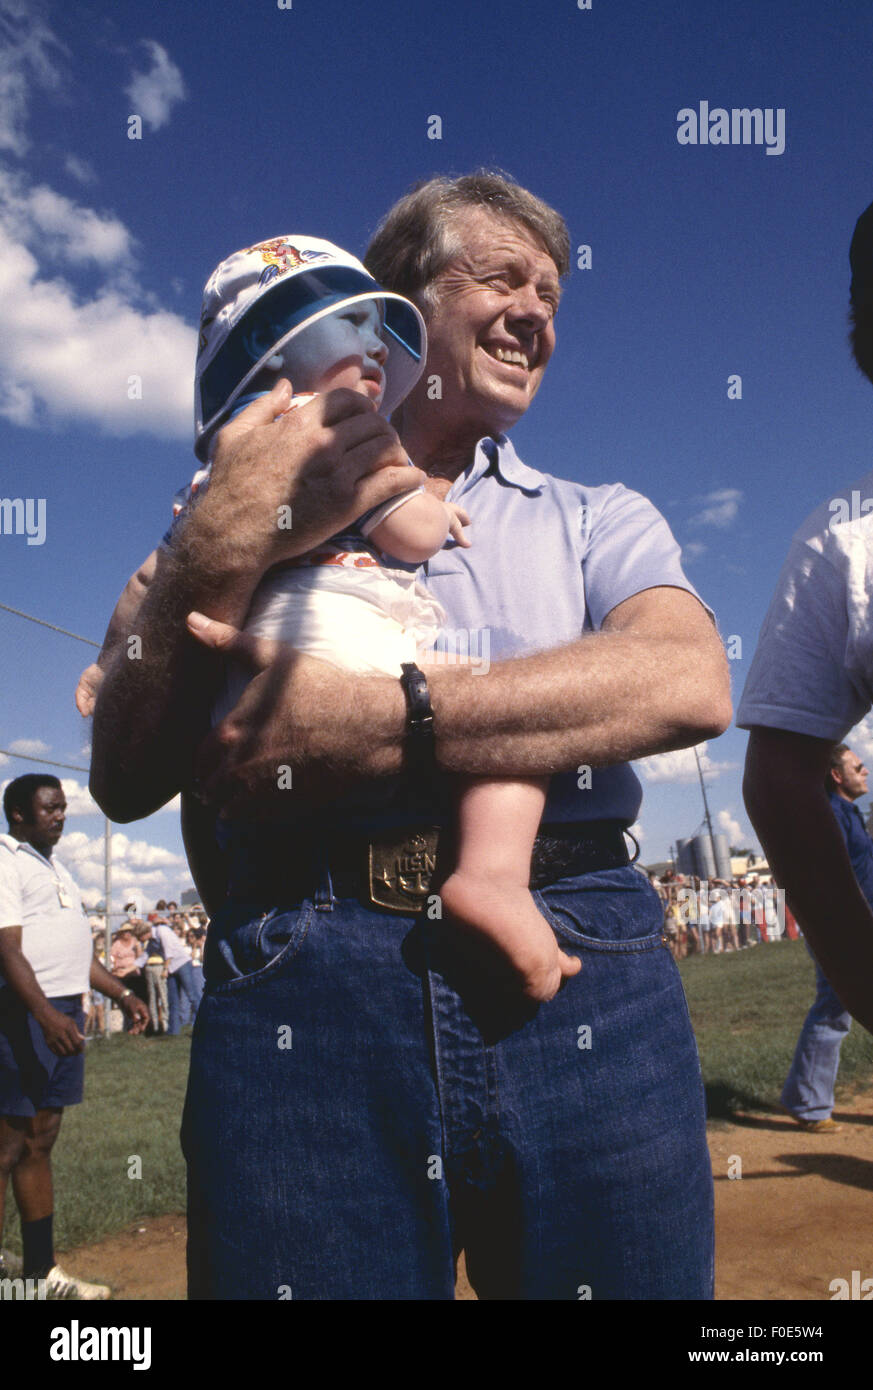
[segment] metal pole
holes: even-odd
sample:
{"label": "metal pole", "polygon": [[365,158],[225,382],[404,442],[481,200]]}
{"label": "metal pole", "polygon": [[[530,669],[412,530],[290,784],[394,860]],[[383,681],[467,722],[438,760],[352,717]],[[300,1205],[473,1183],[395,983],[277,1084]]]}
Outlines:
{"label": "metal pole", "polygon": [[[111,907],[112,885],[112,866],[111,827],[109,819],[104,817],[104,871],[105,877],[104,888],[105,910],[104,951],[104,963],[106,970],[111,972]],[[111,1031],[110,1027],[111,1005],[107,997],[104,1006],[104,1037],[109,1039]]]}
{"label": "metal pole", "polygon": [[702,791],[706,824],[707,824],[709,833],[714,873],[717,878],[718,875],[718,869],[712,824],[707,798],[704,778],[696,745],[693,750],[695,757]]}

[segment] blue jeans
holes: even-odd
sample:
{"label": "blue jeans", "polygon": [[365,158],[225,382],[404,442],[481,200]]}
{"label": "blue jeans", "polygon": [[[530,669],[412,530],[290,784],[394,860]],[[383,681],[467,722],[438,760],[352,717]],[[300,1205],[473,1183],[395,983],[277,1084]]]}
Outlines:
{"label": "blue jeans", "polygon": [[[169,1009],[169,1034],[177,1035],[180,1031],[183,1021],[193,1020],[196,1014],[200,997],[195,979],[193,967],[190,961],[186,962],[168,976],[167,985]],[[182,996],[188,1004],[188,1011],[184,1019],[182,1013]]]}
{"label": "blue jeans", "polygon": [[464,1247],[470,1281],[483,1299],[708,1299],[713,1283],[712,1182],[699,1063],[679,975],[662,939],[661,902],[640,873],[627,867],[563,880],[535,895],[563,947],[582,956],[583,968],[550,1003],[537,1007],[500,982],[500,964],[442,922],[388,914],[327,893],[264,913],[262,906],[230,901],[212,922],[207,940],[206,988],[195,1025],[182,1135],[189,1176],[189,1297],[210,1299],[451,1300],[457,1252]]}
{"label": "blue jeans", "polygon": [[781,1095],[781,1103],[798,1118],[813,1122],[829,1117],[834,1107],[834,1091],[842,1044],[851,1026],[851,1015],[845,1010],[814,957],[817,986],[815,1000],[805,1020],[796,1048],[790,1071]]}

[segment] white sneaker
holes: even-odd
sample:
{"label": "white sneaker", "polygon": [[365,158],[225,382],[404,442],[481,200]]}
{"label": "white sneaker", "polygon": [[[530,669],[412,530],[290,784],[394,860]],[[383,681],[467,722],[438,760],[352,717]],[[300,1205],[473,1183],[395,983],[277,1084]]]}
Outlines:
{"label": "white sneaker", "polygon": [[45,1277],[46,1292],[56,1298],[89,1301],[110,1299],[111,1291],[109,1287],[80,1280],[64,1272],[59,1266],[55,1265]]}

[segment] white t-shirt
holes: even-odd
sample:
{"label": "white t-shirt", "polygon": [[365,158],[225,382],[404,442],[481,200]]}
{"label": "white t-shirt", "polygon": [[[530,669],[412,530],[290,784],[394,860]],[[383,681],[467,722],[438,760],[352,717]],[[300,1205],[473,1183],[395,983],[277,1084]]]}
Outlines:
{"label": "white t-shirt", "polygon": [[711,928],[720,928],[725,926],[729,919],[729,904],[724,897],[720,895],[711,897],[709,904],[709,920]]}
{"label": "white t-shirt", "polygon": [[168,924],[157,924],[152,931],[157,935],[163,947],[169,975],[173,974],[191,959],[191,951],[187,945]]}
{"label": "white t-shirt", "polygon": [[869,473],[818,507],[796,533],[784,564],[762,630],[737,713],[737,725],[745,728],[760,725],[839,742],[873,705],[873,473]]}
{"label": "white t-shirt", "polygon": [[[54,855],[48,860],[28,843],[19,841],[7,834],[0,834],[0,928],[20,925],[22,929],[22,952],[34,971],[38,984],[47,998],[79,994],[88,990],[91,960],[93,955],[91,928],[81,905],[81,893],[69,872]],[[6,987],[6,982],[0,974],[0,987]]]}

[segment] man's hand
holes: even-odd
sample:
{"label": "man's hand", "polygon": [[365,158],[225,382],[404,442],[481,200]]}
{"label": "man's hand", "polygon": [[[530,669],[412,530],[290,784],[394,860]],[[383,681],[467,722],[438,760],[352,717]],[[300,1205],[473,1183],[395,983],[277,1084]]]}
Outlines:
{"label": "man's hand", "polygon": [[16,925],[0,929],[0,971],[8,984],[42,1029],[50,1050],[58,1056],[71,1056],[83,1050],[84,1038],[72,1018],[61,1013],[52,1006],[39,985],[32,967],[22,951],[22,926]]}
{"label": "man's hand", "polygon": [[99,664],[95,662],[90,665],[80,675],[75,693],[75,701],[77,709],[84,719],[93,714],[99,689],[103,679],[104,674]]}
{"label": "man's hand", "polygon": [[120,1006],[131,1022],[129,1034],[137,1034],[143,1032],[150,1020],[150,1016],[147,1006],[134,994],[130,994],[119,1000]]}
{"label": "man's hand", "polygon": [[42,1030],[48,1047],[57,1056],[72,1056],[83,1051],[85,1040],[84,1035],[80,1032],[73,1018],[58,1011],[48,1003],[33,1015]]}
{"label": "man's hand", "polygon": [[239,632],[233,627],[192,612],[188,618],[188,630],[206,647],[245,662],[256,675],[233,710],[201,743],[194,762],[196,796],[219,807],[225,819],[244,814],[250,818],[274,818],[298,814],[304,807],[328,803],[347,788],[359,761],[358,777],[371,772],[379,743],[379,733],[359,736],[365,688],[372,691],[377,708],[395,707],[395,718],[385,742],[386,772],[401,770],[399,748],[405,723],[405,702],[399,682],[387,677],[359,677],[297,652],[287,644]]}
{"label": "man's hand", "polygon": [[410,468],[396,432],[368,397],[344,388],[323,393],[298,410],[282,414],[291,398],[291,383],[281,380],[269,395],[257,399],[219,432],[213,458],[209,488],[191,515],[194,527],[207,529],[238,553],[240,565],[251,567],[257,579],[274,564],[305,553],[356,520],[363,512],[424,481],[424,473]]}

